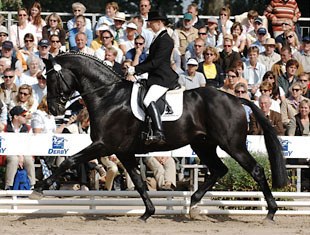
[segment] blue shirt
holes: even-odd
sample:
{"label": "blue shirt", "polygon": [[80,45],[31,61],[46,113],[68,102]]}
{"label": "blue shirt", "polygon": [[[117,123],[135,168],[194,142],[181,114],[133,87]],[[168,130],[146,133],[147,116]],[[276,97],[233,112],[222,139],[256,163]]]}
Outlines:
{"label": "blue shirt", "polygon": [[[78,29],[76,28],[74,28],[69,31],[69,43],[70,49],[76,49],[76,44],[75,37],[78,32]],[[86,45],[90,47],[90,45],[93,39],[93,34],[91,30],[87,29],[86,29],[85,33],[87,37],[87,43]]]}
{"label": "blue shirt", "polygon": [[[133,48],[128,51],[127,52],[125,56],[126,59],[129,59],[133,61],[136,53],[136,49],[134,48]],[[147,54],[145,50],[144,49],[142,53],[139,57],[139,64],[143,62],[147,57]]]}

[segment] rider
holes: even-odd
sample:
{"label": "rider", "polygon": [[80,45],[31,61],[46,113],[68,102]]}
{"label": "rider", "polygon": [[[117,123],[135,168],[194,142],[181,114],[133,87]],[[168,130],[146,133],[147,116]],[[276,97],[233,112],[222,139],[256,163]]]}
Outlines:
{"label": "rider", "polygon": [[170,60],[172,51],[174,47],[173,39],[169,36],[165,27],[165,24],[168,20],[166,16],[159,12],[149,12],[148,17],[149,26],[155,34],[153,41],[150,46],[149,50],[149,54],[145,61],[134,67],[130,66],[127,72],[128,73],[127,80],[135,81],[134,75],[139,75],[148,72],[148,76],[147,85],[149,89],[145,97],[143,102],[152,121],[154,133],[146,139],[145,144],[149,145],[154,143],[161,144],[165,144],[165,137],[163,131],[161,119],[161,115],[155,102],[170,89],[175,88],[178,83],[178,75],[171,67],[171,62]]}

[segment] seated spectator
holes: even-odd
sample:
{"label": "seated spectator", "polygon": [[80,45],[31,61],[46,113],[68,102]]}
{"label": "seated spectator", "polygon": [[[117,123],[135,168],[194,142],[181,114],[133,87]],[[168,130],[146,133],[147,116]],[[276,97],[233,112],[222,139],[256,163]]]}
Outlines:
{"label": "seated spectator", "polygon": [[291,49],[292,54],[293,54],[299,51],[300,49],[300,44],[297,34],[292,30],[286,30],[284,33],[284,35],[286,39],[286,41],[285,45],[289,46]]}
{"label": "seated spectator", "polygon": [[83,32],[78,32],[75,36],[76,47],[75,50],[86,54],[93,55],[95,54],[94,50],[86,45],[87,43],[87,35]]}
{"label": "seated spectator", "polygon": [[114,155],[110,155],[112,156],[101,157],[101,161],[102,163],[106,168],[107,169],[106,180],[104,188],[109,191],[111,191],[113,187],[113,183],[115,178],[119,171],[119,168],[124,171],[126,179],[127,186],[127,190],[134,190],[134,185],[129,175],[124,167],[117,157]]}
{"label": "seated spectator", "polygon": [[44,59],[42,58],[50,60],[54,57],[50,54],[49,49],[50,51],[50,44],[49,40],[45,39],[41,39],[39,42],[38,47],[38,51],[34,54],[37,56],[42,59]]}
{"label": "seated spectator", "polygon": [[15,70],[15,74],[16,76],[20,76],[24,69],[23,68],[21,60],[14,55],[13,44],[11,41],[6,41],[2,43],[1,54],[1,58],[8,58],[11,62],[11,68]]}
{"label": "seated spectator", "polygon": [[283,33],[280,34],[276,37],[275,38],[277,49],[279,53],[281,49],[285,44],[286,46],[286,39],[284,33],[285,31],[290,30],[294,29],[293,28],[293,22],[289,19],[284,19],[282,25],[282,29]]}
{"label": "seated spectator", "polygon": [[25,46],[19,50],[19,53],[21,53],[22,59],[22,63],[24,71],[25,71],[29,68],[26,63],[29,56],[34,55],[38,50],[37,51],[37,47],[34,43],[34,35],[30,34],[32,33],[26,33],[24,39]]}
{"label": "seated spectator", "polygon": [[224,36],[231,33],[231,28],[233,24],[234,23],[230,20],[230,16],[231,12],[229,7],[222,7],[219,14],[219,24],[218,22],[219,28],[219,32],[221,32]]}
{"label": "seated spectator", "polygon": [[184,57],[186,50],[186,49],[190,42],[194,41],[198,36],[198,29],[194,28],[192,25],[193,16],[189,13],[185,13],[183,16],[182,25],[180,28],[175,29],[174,34],[174,40],[175,46],[179,51],[181,55],[181,57]]}
{"label": "seated spectator", "polygon": [[68,37],[69,43],[69,48],[74,50],[75,49],[77,45],[76,44],[75,37],[78,32],[84,32],[87,36],[87,46],[91,46],[90,45],[93,39],[93,34],[91,30],[86,27],[86,19],[83,15],[80,15],[76,16],[76,22],[75,20],[76,26],[70,30],[69,31],[69,39]]}
{"label": "seated spectator", "polygon": [[219,89],[225,92],[229,93],[233,95],[235,94],[235,86],[238,82],[238,73],[236,69],[237,68],[231,68],[226,71],[226,78],[224,82],[224,86]]}
{"label": "seated spectator", "polygon": [[[5,190],[12,190],[13,188],[14,178],[17,172],[18,168],[25,169],[27,172],[30,182],[32,189],[36,183],[35,168],[33,156],[25,155],[8,155],[6,161],[7,161],[5,178]],[[4,131],[5,132],[26,133],[31,132],[31,127],[26,124],[27,120],[27,111],[20,106],[14,106],[10,111],[10,116],[11,118],[7,125],[5,126]]]}
{"label": "seated spectator", "polygon": [[[25,8],[19,8],[17,12],[18,14],[18,20],[17,24],[14,24],[10,26],[10,40],[13,44],[16,51],[17,50],[24,47],[24,38],[25,34],[30,33],[35,36],[36,34],[36,27],[29,22],[28,21],[28,10]],[[34,44],[36,45],[38,44],[37,37],[34,37]]]}
{"label": "seated spectator", "polygon": [[[74,17],[67,22],[67,25],[68,31],[72,30],[72,29],[77,27],[77,19],[79,15],[83,15],[86,11],[86,8],[82,3],[78,2],[74,2],[72,5],[72,10]],[[91,31],[92,29],[92,27],[90,19],[86,18],[85,19],[85,27],[89,30]]]}
{"label": "seated spectator", "polygon": [[45,71],[39,71],[36,75],[37,79],[37,83],[32,85],[33,95],[34,98],[38,104],[41,103],[42,99],[46,94],[47,96],[47,89],[46,78]]}
{"label": "seated spectator", "polygon": [[287,132],[288,136],[310,136],[310,101],[308,100],[302,100],[299,104],[298,108],[299,110],[298,114],[297,114],[292,118],[291,118],[287,128]]}
{"label": "seated spectator", "polygon": [[[257,99],[259,100],[259,97],[262,95],[266,95],[270,97],[271,99],[271,103],[270,110],[272,110],[276,112],[280,113],[280,103],[273,99],[272,98],[273,84],[270,82],[266,80],[262,82],[259,87],[260,94]],[[259,102],[256,100],[254,103],[258,106],[259,106]]]}
{"label": "seated spectator", "polygon": [[66,37],[66,33],[64,29],[63,29],[61,17],[56,13],[51,13],[53,14],[48,15],[46,19],[47,21],[47,25],[43,27],[43,29],[42,33],[43,39],[49,40],[52,35],[58,35],[62,48],[63,51],[65,51]]}
{"label": "seated spectator", "polygon": [[5,26],[1,25],[0,26],[0,51],[2,48],[2,44],[3,42],[8,40],[8,30]]}
{"label": "seated spectator", "polygon": [[127,60],[131,60],[132,62],[132,64],[130,65],[134,66],[138,65],[138,64],[143,62],[146,58],[147,57],[147,53],[145,49],[145,40],[143,36],[142,35],[138,35],[135,39],[135,44],[134,48],[130,49],[125,55],[125,59]]}
{"label": "seated spectator", "polygon": [[176,165],[174,159],[171,157],[163,157],[157,156],[159,157],[149,157],[145,158],[145,162],[147,166],[151,169],[154,175],[157,184],[157,188],[158,190],[167,191],[171,191],[175,189],[176,187]]}
{"label": "seated spectator", "polygon": [[[236,22],[240,22],[242,26],[243,30],[243,32],[245,35],[251,31],[255,30],[254,29],[254,21],[259,15],[257,11],[255,10],[250,10],[246,13],[243,14],[246,14],[246,19],[239,19],[240,16],[235,16],[235,20]],[[242,13],[241,17],[243,15]]]}
{"label": "seated spectator", "polygon": [[298,61],[294,59],[289,59],[291,60],[288,60],[285,67],[286,72],[281,76],[278,77],[278,83],[280,87],[284,90],[286,98],[287,97],[289,96],[289,88],[293,83],[297,81],[297,75],[296,75],[299,65]]}
{"label": "seated spectator", "polygon": [[49,38],[49,40],[51,45],[50,46],[49,53],[54,57],[58,55],[59,54],[65,52],[60,48],[62,48],[61,43],[59,36],[60,35],[51,35]]}
{"label": "seated spectator", "polygon": [[134,16],[131,21],[137,25],[137,34],[143,36],[145,40],[145,46],[144,46],[146,51],[148,52],[149,50],[149,48],[152,42],[154,37],[154,33],[150,29],[146,28],[143,27],[144,23],[144,21],[142,17],[140,16]]}
{"label": "seated spectator", "polygon": [[232,36],[230,35],[226,35],[224,38],[223,46],[223,50],[220,53],[220,58],[219,62],[223,71],[225,71],[229,68],[233,67],[235,61],[241,60],[241,57],[239,53],[234,51],[233,50],[233,43]]}
{"label": "seated spectator", "polygon": [[198,70],[197,71],[202,73],[204,76],[206,80],[206,84],[218,88],[222,87],[224,83],[224,76],[223,71],[216,61],[219,59],[219,55],[215,47],[208,47],[204,50],[203,54],[205,59],[204,62],[200,62],[198,66]]}
{"label": "seated spectator", "polygon": [[240,23],[238,22],[236,22],[232,25],[231,29],[231,33],[233,37],[233,50],[240,53],[242,55],[245,48],[246,44],[246,37],[244,33],[243,35],[243,29]]}
{"label": "seated spectator", "polygon": [[113,1],[114,2],[108,2],[105,7],[105,15],[101,16],[98,20],[97,24],[96,25],[96,31],[98,27],[103,24],[103,23],[108,25],[109,27],[113,25],[114,23],[114,18],[116,14],[119,10],[119,7],[117,2]]}
{"label": "seated spectator", "polygon": [[254,46],[256,46],[259,50],[259,54],[263,53],[265,50],[264,44],[266,40],[267,31],[266,28],[262,27],[260,28],[256,31],[257,35],[257,40],[255,41],[250,45],[248,45],[248,48]]}
{"label": "seated spectator", "polygon": [[30,55],[32,56],[28,57],[27,64],[28,70],[22,73],[21,77],[17,80],[16,78],[15,82],[17,86],[20,86],[24,84],[27,84],[31,86],[37,83],[38,83],[37,76],[38,72],[39,72],[44,69],[44,65],[41,59],[34,55]]}
{"label": "seated spectator", "polygon": [[[263,19],[260,17],[258,17],[254,19],[254,29],[250,31],[246,34],[247,40],[247,47],[248,47],[254,43],[254,42],[258,40],[257,35],[258,37],[258,32],[257,34],[258,29],[262,28],[264,27],[263,23]],[[268,38],[271,36],[268,34],[267,33],[266,38]]]}
{"label": "seated spectator", "polygon": [[295,82],[291,85],[290,90],[290,96],[281,103],[281,107],[282,121],[285,127],[287,127],[287,126],[290,121],[298,112],[298,107],[301,101],[304,100],[308,100],[309,102],[309,99],[302,96],[302,91],[303,85],[299,82]]}
{"label": "seated spectator", "polygon": [[3,81],[0,86],[0,100],[2,100],[7,108],[7,111],[11,110],[15,105],[15,98],[18,94],[18,89],[15,83],[14,84],[15,75],[15,71],[10,68],[8,68],[4,71],[3,76],[4,83]]}
{"label": "seated spectator", "polygon": [[[206,47],[205,42],[202,38],[197,38],[192,42],[194,43],[193,48],[192,50],[187,50],[184,57],[185,61],[187,61],[191,58],[192,58],[198,61],[198,63],[203,62],[204,60],[204,58],[203,53]],[[185,65],[184,68],[187,69],[187,65],[184,61],[183,64]]]}
{"label": "seated spectator", "polygon": [[[250,100],[250,98],[248,94],[248,89],[246,84],[241,82],[240,82],[235,85],[234,93],[237,97],[246,99]],[[249,106],[245,105],[242,105],[244,108],[246,114],[246,118],[248,125],[248,129],[249,131],[250,116],[252,112],[252,110]]]}
{"label": "seated spectator", "polygon": [[33,95],[32,87],[30,85],[24,84],[18,88],[18,92],[14,99],[15,106],[16,105],[20,106],[27,111],[27,118],[29,122],[31,118],[33,113],[37,110],[38,104],[36,100],[34,100]]}
{"label": "seated spectator", "polygon": [[[200,19],[199,16],[198,5],[196,3],[192,3],[187,6],[187,13],[191,14],[193,18],[192,21],[192,26],[199,30],[200,28],[205,26],[205,24],[204,20]],[[182,27],[182,20],[180,20],[176,23],[176,27],[174,28],[178,28]]]}
{"label": "seated spectator", "polygon": [[304,70],[304,72],[310,73],[310,37],[308,36],[304,36],[302,40],[302,43],[301,50],[297,51],[298,52],[293,53],[293,57],[301,64]]}
{"label": "seated spectator", "polygon": [[[283,123],[282,122],[281,114],[270,109],[271,105],[271,99],[269,95],[262,94],[259,98],[259,106],[262,111],[265,115],[270,121],[272,125],[276,130],[277,134],[281,136],[284,135]],[[250,123],[249,134],[254,135],[263,135],[263,131],[261,127],[256,120],[254,115],[252,113],[250,116]]]}
{"label": "seated spectator", "polygon": [[7,58],[3,57],[1,57],[0,60],[0,83],[2,83],[4,81],[2,77],[4,72],[7,68],[11,68],[11,60]]}
{"label": "seated spectator", "polygon": [[222,48],[223,44],[223,33],[219,32],[218,27],[218,21],[216,18],[213,17],[209,18],[207,24],[207,29],[206,31],[207,33],[205,37],[205,32],[204,27],[200,29],[199,29],[198,33],[199,37],[203,38],[206,42],[206,46],[210,46],[218,48]]}
{"label": "seated spectator", "polygon": [[124,76],[122,69],[122,65],[120,63],[116,62],[116,58],[118,53],[116,49],[112,47],[111,48],[107,48],[105,52],[105,61],[109,61],[110,62],[112,67],[114,71],[122,76]]}
{"label": "seated spectator", "polygon": [[116,62],[121,63],[122,63],[123,57],[123,53],[121,49],[120,49],[116,46],[114,46],[114,35],[113,31],[108,28],[105,28],[105,29],[101,31],[101,33],[100,37],[102,42],[102,46],[98,49],[95,52],[95,56],[102,60],[105,60],[105,52],[106,48],[114,47],[117,51],[117,53]]}
{"label": "seated spectator", "polygon": [[198,66],[198,62],[196,59],[190,58],[187,62],[187,69],[184,73],[180,74],[179,78],[178,82],[179,80],[180,85],[184,86],[186,90],[194,89],[196,88],[203,87],[206,85],[206,81],[204,76],[201,72],[197,72]]}
{"label": "seated spectator", "polygon": [[37,1],[35,1],[31,6],[29,9],[29,22],[35,27],[36,31],[36,35],[33,35],[38,39],[35,41],[38,41],[42,39],[42,29],[46,24],[46,22],[42,19],[41,14],[41,9],[42,11],[41,4]]}
{"label": "seated spectator", "polygon": [[[125,34],[125,24],[126,20],[125,13],[123,12],[116,12],[114,17],[113,18],[113,23],[110,28],[115,32],[115,41],[119,43],[119,39],[123,37]],[[142,23],[143,26],[143,20],[141,17]],[[137,25],[137,22],[133,22],[136,23]],[[141,32],[138,33],[141,34]]]}
{"label": "seated spectator", "polygon": [[248,82],[247,81],[243,76],[244,69],[244,65],[242,61],[243,60],[238,60],[234,62],[233,67],[234,69],[235,67],[238,73],[237,83],[241,83],[240,82],[247,84],[245,85],[248,86]]}
{"label": "seated spectator", "polygon": [[244,77],[248,82],[249,89],[250,89],[252,94],[253,96],[256,92],[261,82],[263,77],[266,72],[266,67],[258,61],[259,50],[257,46],[253,46],[248,49],[248,56],[249,60],[245,62],[244,63]]}
{"label": "seated spectator", "polygon": [[270,71],[273,65],[274,64],[280,60],[281,58],[279,54],[275,52],[275,40],[272,38],[268,38],[263,44],[265,48],[265,50],[264,52],[259,54],[258,58],[258,62],[259,62],[266,66],[266,70],[269,71]]}
{"label": "seated spectator", "polygon": [[119,39],[119,47],[122,51],[124,55],[125,54],[131,49],[134,48],[134,43],[135,35],[137,31],[137,25],[134,23],[133,22],[129,22],[126,26],[126,33],[123,37]]}
{"label": "seated spectator", "polygon": [[[268,81],[272,86],[272,91],[270,95],[272,99],[273,100],[277,101],[280,105],[285,98],[285,93],[282,87],[279,87],[278,82],[277,78],[276,80],[274,75],[271,71],[267,71],[264,75],[263,77],[263,81],[261,82]],[[254,98],[256,100],[258,100],[258,97],[262,94],[259,89],[257,91]]]}
{"label": "seated spectator", "polygon": [[304,72],[300,74],[297,80],[298,81],[302,83],[303,85],[303,91],[302,95],[305,97],[310,99],[310,73],[306,73]]}

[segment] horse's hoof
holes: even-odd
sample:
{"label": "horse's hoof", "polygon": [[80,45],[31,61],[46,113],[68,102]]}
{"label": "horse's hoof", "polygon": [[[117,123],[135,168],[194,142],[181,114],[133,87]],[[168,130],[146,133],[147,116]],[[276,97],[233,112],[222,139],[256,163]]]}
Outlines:
{"label": "horse's hoof", "polygon": [[191,219],[197,219],[199,216],[201,211],[200,208],[198,208],[197,206],[195,207],[190,208],[189,215]]}
{"label": "horse's hoof", "polygon": [[273,220],[273,216],[271,219],[268,215],[264,218],[263,223],[264,225],[273,224],[276,222]]}
{"label": "horse's hoof", "polygon": [[37,191],[33,191],[29,196],[29,199],[34,200],[39,200],[43,198],[43,192],[41,191],[42,192]]}

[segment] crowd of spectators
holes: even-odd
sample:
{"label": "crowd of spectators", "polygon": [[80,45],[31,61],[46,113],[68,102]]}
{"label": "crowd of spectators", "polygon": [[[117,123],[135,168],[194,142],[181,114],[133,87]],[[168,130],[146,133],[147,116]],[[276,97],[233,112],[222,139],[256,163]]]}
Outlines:
{"label": "crowd of spectators", "polygon": [[[166,21],[166,28],[174,43],[174,48],[171,57],[171,66],[179,75],[179,83],[187,89],[193,89],[206,86],[211,86],[236,96],[252,100],[260,107],[280,135],[293,135],[310,136],[310,38],[308,34],[301,37],[295,25],[301,15],[295,0],[272,0],[261,17],[254,8],[241,17],[237,15],[233,21],[229,7],[223,6],[217,15],[204,20],[199,17],[197,4],[193,3],[188,5],[186,12],[176,24]],[[78,51],[95,56],[107,62],[118,73],[124,75],[127,65],[136,66],[147,58],[154,34],[147,24],[148,14],[152,8],[150,0],[140,0],[139,11],[134,17],[126,19],[125,14],[115,1],[106,4],[104,15],[99,18],[94,27],[85,15],[86,8],[81,2],[72,3],[73,18],[65,24],[57,13],[52,13],[43,20],[40,3],[36,2],[29,9],[21,8],[17,11],[18,22],[8,27],[0,25],[0,68],[1,82],[0,86],[1,126],[2,131],[45,133],[61,133],[74,124],[78,130],[65,133],[87,133],[88,118],[85,119],[85,108],[73,110],[79,119],[74,116],[66,123],[57,124],[57,120],[48,112],[46,101],[46,77],[42,58],[49,59],[69,50]],[[130,191],[134,187],[124,168],[115,155],[110,156],[98,156],[98,160],[79,167],[85,169],[97,169],[106,190],[113,190],[113,181],[120,169],[126,176],[127,187]],[[157,189],[172,190],[176,187],[176,169],[174,160],[161,157],[155,157],[147,160],[146,164],[154,173]],[[34,186],[34,156],[9,156],[7,169],[5,189],[11,189],[13,177],[19,167],[27,170],[32,186]],[[244,106],[249,124],[249,134],[263,134],[249,108]],[[84,175],[81,180],[84,190],[89,186]],[[272,26],[272,30],[268,32],[268,21]],[[45,167],[50,168],[47,162],[41,161]]]}

